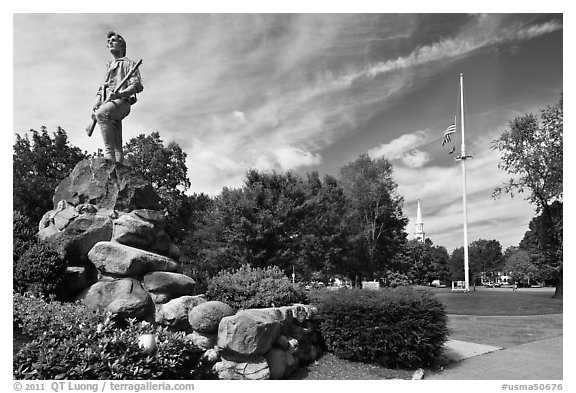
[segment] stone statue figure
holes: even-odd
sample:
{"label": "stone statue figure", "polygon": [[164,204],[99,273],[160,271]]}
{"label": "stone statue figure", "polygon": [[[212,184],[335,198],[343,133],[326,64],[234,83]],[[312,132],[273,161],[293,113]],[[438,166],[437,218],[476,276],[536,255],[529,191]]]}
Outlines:
{"label": "stone statue figure", "polygon": [[107,46],[114,59],[107,64],[106,77],[97,94],[92,116],[94,123],[86,129],[90,137],[96,122],[100,127],[105,149],[105,158],[119,164],[123,164],[122,135],[122,120],[130,113],[131,107],[136,101],[136,94],[144,91],[138,67],[142,61],[137,63],[126,57],[126,42],[120,34],[110,31],[107,35]]}

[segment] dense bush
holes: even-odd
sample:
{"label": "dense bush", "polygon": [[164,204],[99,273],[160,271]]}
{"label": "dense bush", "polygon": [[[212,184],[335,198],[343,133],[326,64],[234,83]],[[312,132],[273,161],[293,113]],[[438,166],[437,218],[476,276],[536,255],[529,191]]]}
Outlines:
{"label": "dense bush", "polygon": [[[127,379],[131,380],[150,379],[205,379],[210,377],[198,364],[203,351],[196,349],[183,332],[171,332],[166,328],[129,320],[126,325],[119,325],[101,312],[93,312],[78,304],[64,304],[57,302],[46,303],[40,299],[19,297],[15,301],[15,314],[23,332],[36,335],[32,341],[24,345],[14,357],[13,371],[15,379]],[[147,332],[156,335],[157,349],[153,354],[145,355],[138,346],[138,338]]]}
{"label": "dense bush", "polygon": [[67,264],[53,247],[46,243],[40,242],[30,244],[30,248],[26,250],[14,265],[14,271],[13,280],[14,290],[21,293],[27,291],[36,294],[42,295],[55,294],[65,277]]}
{"label": "dense bush", "polygon": [[377,291],[354,289],[342,289],[333,292],[317,291],[311,293],[311,301],[318,307],[321,331],[327,350],[344,359],[369,363],[376,363],[389,368],[399,367],[411,369],[432,365],[441,353],[448,334],[446,312],[443,304],[430,293],[424,290],[415,290],[409,287],[383,288]]}
{"label": "dense bush", "polygon": [[36,235],[34,230],[34,226],[29,218],[17,211],[13,211],[13,263],[15,264],[28,248],[29,249],[37,240]]}
{"label": "dense bush", "polygon": [[278,307],[306,301],[305,292],[299,288],[294,287],[290,281],[279,268],[274,266],[263,269],[253,268],[249,265],[244,265],[237,270],[229,270],[221,272],[209,280],[206,296],[208,300],[218,300],[238,309],[258,308],[274,306]]}

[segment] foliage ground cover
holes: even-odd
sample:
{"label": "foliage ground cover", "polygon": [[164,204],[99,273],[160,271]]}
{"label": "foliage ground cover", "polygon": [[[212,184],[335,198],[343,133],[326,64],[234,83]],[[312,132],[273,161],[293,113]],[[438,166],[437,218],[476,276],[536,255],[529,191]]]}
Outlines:
{"label": "foliage ground cover", "polygon": [[[186,337],[184,332],[171,332],[166,328],[132,320],[127,321],[123,324],[114,321],[108,316],[99,312],[94,312],[79,304],[53,302],[47,302],[39,298],[15,295],[14,300],[14,327],[16,332],[25,334],[33,340],[24,344],[14,356],[13,363],[14,379],[127,379],[131,380],[152,379],[205,379],[210,377],[199,362],[203,352],[194,346]],[[156,338],[156,350],[150,354],[143,353],[138,344],[139,337],[143,334],[153,334]]]}

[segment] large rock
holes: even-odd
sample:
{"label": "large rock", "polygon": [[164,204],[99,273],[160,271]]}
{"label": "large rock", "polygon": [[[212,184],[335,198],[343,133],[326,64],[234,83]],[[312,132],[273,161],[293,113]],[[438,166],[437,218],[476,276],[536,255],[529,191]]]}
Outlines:
{"label": "large rock", "polygon": [[78,163],[70,175],[61,182],[56,189],[53,199],[54,208],[62,199],[75,206],[86,202],[102,208],[127,212],[136,209],[149,209],[158,210],[160,199],[150,184],[128,167],[114,163],[104,158],[85,159]]}
{"label": "large rock", "polygon": [[98,269],[102,274],[117,276],[141,276],[153,271],[160,271],[179,272],[181,269],[179,264],[170,258],[157,254],[132,247],[113,242],[99,242],[92,248],[88,254],[89,259]]}
{"label": "large rock", "polygon": [[151,320],[154,309],[153,303],[148,294],[143,288],[139,281],[131,278],[126,278],[121,280],[109,281],[101,281],[94,284],[79,295],[78,299],[89,307],[96,309],[104,309],[121,318],[136,318],[146,320]]}
{"label": "large rock", "polygon": [[221,361],[214,364],[213,369],[218,375],[219,379],[228,380],[266,380],[270,378],[270,370],[267,362],[265,358],[261,356],[249,359],[227,359],[223,354]]}
{"label": "large rock", "polygon": [[189,322],[192,328],[193,329],[199,332],[209,334],[218,332],[220,322],[224,317],[233,316],[236,312],[231,306],[219,301],[208,301],[197,306],[191,309],[189,313]]}
{"label": "large rock", "polygon": [[143,209],[136,209],[130,213],[152,224],[155,228],[162,229],[166,229],[167,223],[165,214],[162,212],[157,210]]}
{"label": "large rock", "polygon": [[294,320],[293,314],[295,311],[292,306],[285,306],[281,307],[275,307],[254,309],[250,309],[251,314],[260,315],[264,316],[276,321],[280,324],[281,329],[281,333],[287,334]]}
{"label": "large rock", "polygon": [[146,290],[152,294],[158,296],[157,302],[152,295],[152,299],[157,303],[164,303],[170,300],[181,296],[193,294],[195,282],[192,278],[180,273],[157,271],[150,273],[146,274],[143,279],[143,284]]}
{"label": "large rock", "polygon": [[130,213],[124,214],[114,221],[113,234],[112,239],[123,244],[135,247],[144,248],[149,248],[155,240],[156,232],[154,225],[151,223],[142,219],[136,215]]}
{"label": "large rock", "polygon": [[62,258],[66,259],[70,263],[76,265],[82,265],[89,260],[87,255],[94,245],[101,241],[109,241],[112,236],[113,221],[114,213],[109,210],[84,209],[85,205],[81,205],[74,207],[62,202],[60,205],[67,206],[63,209],[57,209],[46,213],[40,224],[40,228],[38,235],[40,240],[49,242],[55,246]]}
{"label": "large rock", "polygon": [[266,313],[255,313],[250,310],[243,310],[232,316],[223,318],[220,323],[218,331],[218,346],[224,350],[237,354],[244,355],[262,355],[269,351],[275,341],[278,337],[280,332],[280,323],[272,316]]}
{"label": "large rock", "polygon": [[173,327],[179,330],[187,330],[191,328],[188,319],[189,311],[196,306],[207,301],[201,296],[182,296],[175,299],[171,300],[164,304],[157,304],[156,307],[155,319],[156,323]]}

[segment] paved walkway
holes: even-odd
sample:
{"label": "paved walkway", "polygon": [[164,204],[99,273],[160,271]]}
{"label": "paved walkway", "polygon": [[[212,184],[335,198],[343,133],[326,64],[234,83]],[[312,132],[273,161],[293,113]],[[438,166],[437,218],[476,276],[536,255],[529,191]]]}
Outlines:
{"label": "paved walkway", "polygon": [[454,362],[441,372],[428,374],[423,377],[427,380],[563,380],[563,337],[560,335],[556,337],[542,339],[502,349],[498,347],[451,340],[447,344],[447,356]]}

